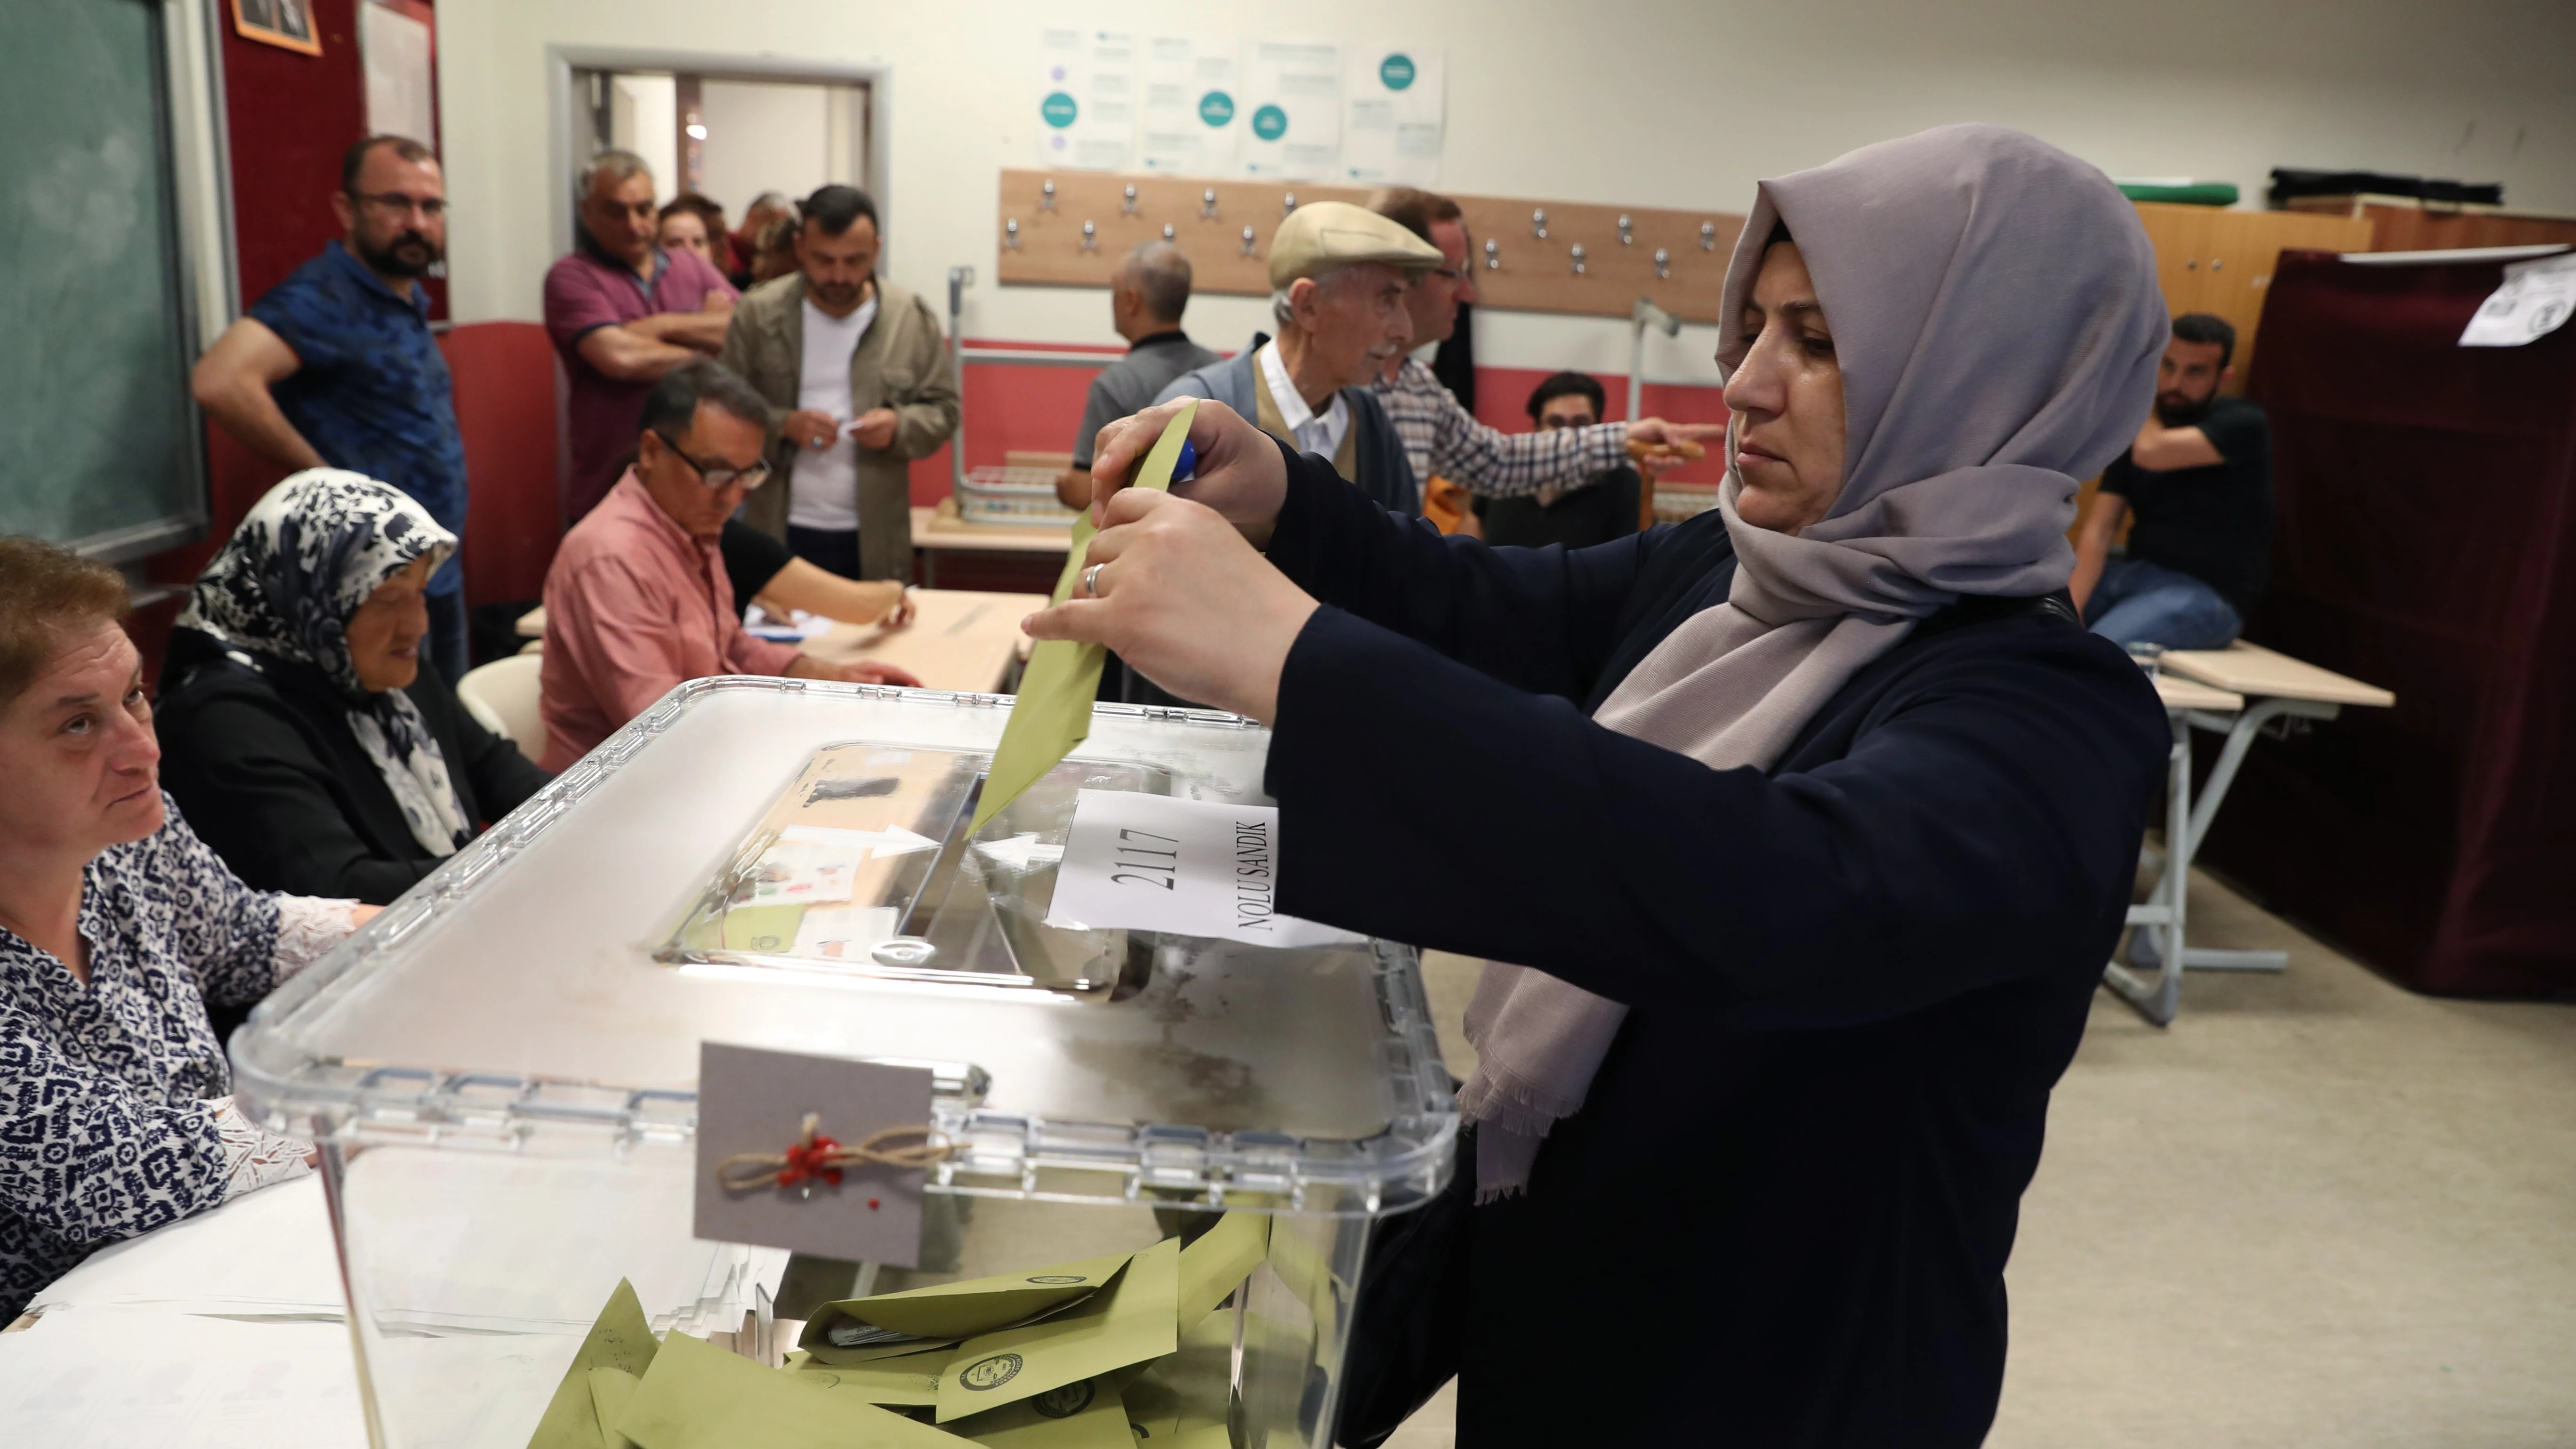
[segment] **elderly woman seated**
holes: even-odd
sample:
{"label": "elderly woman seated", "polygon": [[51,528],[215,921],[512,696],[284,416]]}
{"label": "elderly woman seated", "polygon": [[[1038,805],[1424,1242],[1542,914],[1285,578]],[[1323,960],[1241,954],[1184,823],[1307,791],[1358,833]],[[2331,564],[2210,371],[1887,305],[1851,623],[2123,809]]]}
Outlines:
{"label": "elderly woman seated", "polygon": [[206,1002],[253,1003],[376,912],[359,904],[253,891],[198,839],[158,788],[156,743],[136,649],[120,627],[128,596],[117,571],[28,538],[0,538],[0,1323],[17,1316],[34,1294],[94,1250],[308,1170],[311,1145],[264,1131],[234,1108],[226,1056],[208,1021]]}
{"label": "elderly woman seated", "polygon": [[167,785],[219,854],[252,886],[389,903],[479,833],[542,788],[550,777],[464,710],[419,646],[428,626],[422,585],[457,544],[418,504],[391,486],[340,470],[308,470],[281,483],[260,501],[202,575],[171,639],[159,709]]}

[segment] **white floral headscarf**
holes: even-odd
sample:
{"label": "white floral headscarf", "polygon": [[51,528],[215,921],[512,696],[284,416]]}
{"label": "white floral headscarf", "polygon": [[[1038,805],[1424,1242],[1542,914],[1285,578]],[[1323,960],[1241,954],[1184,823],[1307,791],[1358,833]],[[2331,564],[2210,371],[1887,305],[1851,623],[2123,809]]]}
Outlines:
{"label": "white floral headscarf", "polygon": [[455,550],[459,541],[408,495],[388,484],[345,470],[313,469],[292,475],[261,498],[197,581],[179,624],[207,633],[233,650],[319,671],[342,695],[352,733],[378,768],[418,842],[436,856],[450,855],[475,833],[440,751],[414,703],[403,690],[369,691],[357,675],[346,640],[346,622],[386,580],[426,555],[434,572]]}

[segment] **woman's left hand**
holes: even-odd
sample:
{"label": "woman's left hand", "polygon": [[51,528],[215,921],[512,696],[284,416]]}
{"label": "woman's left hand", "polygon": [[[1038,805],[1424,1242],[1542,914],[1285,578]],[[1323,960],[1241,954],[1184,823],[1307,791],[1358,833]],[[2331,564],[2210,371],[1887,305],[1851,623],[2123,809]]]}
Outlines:
{"label": "woman's left hand", "polygon": [[1085,570],[1097,565],[1096,593],[1077,586],[1069,602],[1029,616],[1022,627],[1034,639],[1101,643],[1171,693],[1272,724],[1276,718],[1280,677],[1291,645],[1319,604],[1270,564],[1219,514],[1202,504],[1148,489],[1124,489],[1107,501],[1104,528],[1090,544]]}

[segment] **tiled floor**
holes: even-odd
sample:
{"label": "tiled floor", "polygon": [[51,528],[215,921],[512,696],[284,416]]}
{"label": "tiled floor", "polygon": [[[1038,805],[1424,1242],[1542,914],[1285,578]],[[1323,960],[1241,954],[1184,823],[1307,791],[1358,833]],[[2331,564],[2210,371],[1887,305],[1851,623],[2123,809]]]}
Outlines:
{"label": "tiled floor", "polygon": [[[2052,1111],[2048,1151],[2028,1196],[2012,1267],[2013,1347],[1993,1445],[2001,1449],[2333,1445],[2340,1449],[2523,1449],[2576,1445],[2576,1005],[2450,1001],[2406,993],[2208,880],[2195,878],[2190,906],[2197,944],[2290,951],[2286,976],[2192,974],[2178,1023],[2159,1032],[2105,993]],[[1473,1059],[1456,1035],[1475,965],[1435,956],[1427,969],[1454,1070]],[[1447,1392],[1391,1439],[1389,1449],[1447,1449],[1455,1441]]]}

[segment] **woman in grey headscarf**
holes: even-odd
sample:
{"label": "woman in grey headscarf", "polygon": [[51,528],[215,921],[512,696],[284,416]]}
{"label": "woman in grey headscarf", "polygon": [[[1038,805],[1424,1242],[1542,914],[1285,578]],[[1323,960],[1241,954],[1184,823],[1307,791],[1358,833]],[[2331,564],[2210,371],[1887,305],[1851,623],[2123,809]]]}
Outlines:
{"label": "woman in grey headscarf", "polygon": [[416,501],[392,486],[352,472],[318,468],[293,475],[261,498],[199,578],[173,633],[158,712],[165,782],[201,835],[253,887],[389,903],[547,782],[548,776],[466,712],[420,646],[428,624],[422,586],[458,544]]}
{"label": "woman in grey headscarf", "polygon": [[[2071,1055],[2123,915],[2167,733],[2151,688],[2122,653],[2085,634],[2065,600],[2075,482],[2117,455],[2147,409],[2167,321],[2136,214],[2097,170],[2015,131],[1961,125],[1871,147],[1761,186],[1724,288],[1731,466],[1718,511],[1588,551],[1486,549],[1396,522],[1221,411],[1201,405],[1195,483],[1108,498],[1087,596],[1031,619],[1032,634],[1101,640],[1163,686],[1274,725],[1266,785],[1282,807],[1281,909],[1491,961],[1468,1022],[1481,1059],[1461,1098],[1474,1158],[1443,1205],[1396,1223],[1356,1322],[1344,1441],[1371,1444],[1417,1392],[1459,1367],[1461,1443],[1975,1444],[1993,1416],[2005,1352],[2003,1269],[2054,1083]],[[1096,477],[1119,478],[1167,416],[1158,410],[1103,434]],[[1421,766],[1410,745],[1442,740],[1441,768]]]}

